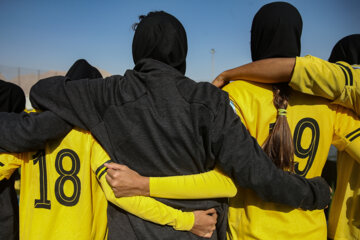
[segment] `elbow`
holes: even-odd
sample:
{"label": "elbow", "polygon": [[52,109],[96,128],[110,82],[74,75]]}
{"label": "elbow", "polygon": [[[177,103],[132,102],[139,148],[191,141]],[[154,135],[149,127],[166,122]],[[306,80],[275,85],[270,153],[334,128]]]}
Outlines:
{"label": "elbow", "polygon": [[229,188],[229,196],[227,197],[231,198],[236,196],[237,192],[237,186],[236,188],[235,184],[234,185],[233,182]]}

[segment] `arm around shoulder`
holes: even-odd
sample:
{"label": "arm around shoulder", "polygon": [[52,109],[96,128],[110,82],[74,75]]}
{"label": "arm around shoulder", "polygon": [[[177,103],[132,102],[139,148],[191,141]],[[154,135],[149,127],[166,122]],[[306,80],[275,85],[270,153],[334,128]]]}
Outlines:
{"label": "arm around shoulder", "polygon": [[237,189],[231,178],[227,176],[218,169],[216,169],[211,171],[199,174],[178,176],[166,177],[150,177],[150,196],[163,198],[184,199],[194,199],[217,198],[233,197],[237,194]]}
{"label": "arm around shoulder", "polygon": [[263,200],[285,204],[296,208],[309,209],[320,209],[324,208],[329,204],[330,198],[330,189],[324,179],[306,179],[300,176],[283,171],[275,166],[263,151],[254,138],[252,138],[240,120],[235,114],[228,102],[224,101],[223,106],[219,108],[216,119],[213,124],[212,145],[213,153],[219,167],[229,176],[233,179],[238,186],[249,188],[253,189]]}
{"label": "arm around shoulder", "polygon": [[0,118],[2,123],[0,126],[0,131],[2,132],[2,136],[0,139],[0,146],[3,151],[16,152],[23,152],[36,150],[44,148],[47,141],[64,137],[72,128],[68,123],[61,119],[51,112],[45,111],[46,112],[30,113],[26,113],[24,112],[20,114],[14,113],[0,113]]}

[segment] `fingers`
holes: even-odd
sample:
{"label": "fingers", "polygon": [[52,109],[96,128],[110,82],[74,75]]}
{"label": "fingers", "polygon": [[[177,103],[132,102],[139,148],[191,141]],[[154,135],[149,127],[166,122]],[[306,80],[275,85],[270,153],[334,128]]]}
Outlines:
{"label": "fingers", "polygon": [[120,175],[120,171],[125,171],[123,170],[128,169],[128,167],[124,165],[114,163],[110,163],[108,164],[104,164],[105,167],[107,167],[107,173],[106,178],[108,181],[112,179],[116,179]]}
{"label": "fingers", "polygon": [[216,223],[217,219],[218,216],[216,211],[215,213],[211,215],[214,217]]}
{"label": "fingers", "polygon": [[[105,177],[109,185],[112,187],[114,186],[116,178],[115,178],[111,172],[111,170],[109,174],[109,170],[108,169],[108,174],[105,175]],[[112,171],[114,171],[113,169]]]}
{"label": "fingers", "polygon": [[[106,180],[111,187],[111,183],[110,183],[112,181],[112,178],[108,174],[105,175]],[[110,182],[109,181],[110,181]]]}
{"label": "fingers", "polygon": [[219,88],[221,88],[227,84],[228,83],[224,74],[224,72],[220,74],[212,81],[212,83],[213,85]]}
{"label": "fingers", "polygon": [[[210,209],[202,211],[205,212],[203,213],[209,216],[213,221],[213,224],[216,224],[218,215],[217,214],[216,210],[214,209],[216,208],[212,208]],[[215,225],[214,228],[215,230]]]}
{"label": "fingers", "polygon": [[224,85],[224,82],[221,80],[217,78],[216,79],[212,81],[212,84],[217,87],[220,88]]}
{"label": "fingers", "polygon": [[211,238],[214,232],[215,231],[210,231],[212,232],[207,233],[204,235],[202,236],[205,238]]}
{"label": "fingers", "polygon": [[192,227],[191,232],[201,237],[207,238],[211,238],[216,228],[217,216],[216,210],[213,207],[212,209],[204,210],[197,210],[193,212],[195,217],[195,220],[193,228]]}
{"label": "fingers", "polygon": [[125,165],[114,163],[105,163],[104,166],[109,169],[120,170],[125,170],[129,168]]}
{"label": "fingers", "polygon": [[115,170],[110,168],[108,169],[107,170],[107,175],[108,175],[113,178],[114,178],[118,170]]}
{"label": "fingers", "polygon": [[205,210],[204,212],[209,215],[216,214],[216,212],[215,208],[210,208],[212,209]]}
{"label": "fingers", "polygon": [[109,169],[107,169],[107,175],[106,173],[105,177],[108,183],[112,188],[116,187],[117,184],[118,186],[118,180],[117,178],[119,174],[119,170]]}

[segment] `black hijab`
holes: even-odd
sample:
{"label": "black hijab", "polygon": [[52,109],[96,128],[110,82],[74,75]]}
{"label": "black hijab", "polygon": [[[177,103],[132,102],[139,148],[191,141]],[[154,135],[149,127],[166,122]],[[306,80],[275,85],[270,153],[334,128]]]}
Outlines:
{"label": "black hijab", "polygon": [[338,42],[336,44],[333,49],[329,58],[329,62],[345,61],[346,62],[350,64],[360,64],[360,34],[352,34],[354,35],[350,35],[343,38]]}
{"label": "black hijab", "polygon": [[81,79],[90,78],[88,79],[102,78],[102,76],[100,72],[94,67],[88,63],[85,59],[79,59],[72,65],[68,71],[65,76],[71,79],[72,80],[77,80]]}
{"label": "black hijab", "polygon": [[300,41],[302,29],[302,19],[300,14],[296,8],[290,4],[285,2],[274,2],[265,5],[257,12],[252,22],[251,35],[251,52],[253,61],[275,57],[294,57],[300,55],[301,47]]}
{"label": "black hijab", "polygon": [[18,113],[22,112],[25,108],[25,102],[26,104],[25,95],[22,89],[18,86],[16,84],[0,80],[0,112],[14,112]]}
{"label": "black hijab", "polygon": [[187,38],[185,30],[180,22],[173,16],[165,12],[162,11],[158,12],[150,12],[146,17],[140,17],[141,21],[137,26],[134,37],[132,46],[133,60],[136,65],[141,59],[148,58],[154,59],[160,61],[169,65],[180,71],[183,74],[185,74],[186,68],[187,42]]}
{"label": "black hijab", "polygon": [[[94,67],[88,63],[85,59],[79,59],[72,65],[68,71],[65,76],[70,80],[90,79],[102,78],[102,76],[100,72]],[[41,109],[37,102],[35,102],[31,99],[32,106],[36,109]]]}

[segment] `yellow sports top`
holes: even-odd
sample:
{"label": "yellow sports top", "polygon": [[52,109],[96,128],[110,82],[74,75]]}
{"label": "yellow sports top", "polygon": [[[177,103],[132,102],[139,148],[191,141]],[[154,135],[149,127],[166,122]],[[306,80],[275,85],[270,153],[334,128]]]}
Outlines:
{"label": "yellow sports top", "polygon": [[[293,76],[290,83],[291,87],[302,92],[327,98],[333,100],[333,103],[339,104],[355,111],[359,117],[360,113],[360,69],[358,65],[350,65],[344,62],[332,63],[311,56],[297,57]],[[360,239],[360,216],[359,212],[360,206],[360,164],[358,160],[358,156],[352,157],[348,154],[344,152],[338,152],[337,163],[337,185],[330,209],[328,225],[328,236],[333,239],[337,240],[354,239]],[[360,134],[360,128],[351,135],[354,137]]]}
{"label": "yellow sports top", "polygon": [[[309,178],[321,175],[321,172],[326,160],[330,145],[333,144],[341,150],[345,150],[354,155],[360,156],[360,138],[350,134],[360,127],[360,122],[353,113],[339,106],[329,104],[327,100],[315,97],[310,97],[294,91],[291,96],[287,114],[289,123],[294,139],[296,155],[295,159],[296,163],[295,172]],[[298,209],[293,209],[283,205],[265,202],[258,198],[252,190],[239,188],[236,198],[230,199],[228,239],[326,239],[326,223],[323,211],[305,211]],[[275,121],[277,112],[272,102],[273,98],[273,93],[269,85],[254,84],[241,81],[236,81],[226,86],[224,90],[229,92],[230,97],[237,112],[250,132],[258,141],[261,146],[269,134],[270,128]],[[191,193],[186,196],[195,198],[214,195],[219,189],[211,186],[217,186],[218,177],[211,177],[215,172],[209,172],[202,174],[183,177],[178,177],[176,190],[180,191],[172,197],[178,197],[179,193],[184,190],[181,185],[186,181],[186,190]],[[150,178],[151,194],[157,195],[160,188],[154,185],[161,184],[165,186],[169,178],[165,180]],[[198,188],[195,184],[203,179],[207,179],[207,183]],[[192,181],[183,179],[193,177]]]}
{"label": "yellow sports top", "polygon": [[[354,155],[360,156],[360,138],[350,134],[360,128],[360,121],[352,112],[339,106],[329,104],[327,100],[321,98],[308,96],[292,90],[287,111],[287,119],[293,136],[295,155],[295,173],[308,178],[320,176],[327,157],[330,145],[334,144],[339,150],[345,150]],[[230,201],[229,222],[230,234],[233,239],[326,239],[326,223],[323,211],[319,210],[311,211],[305,211],[298,209],[293,209],[283,205],[265,202],[258,197],[249,189],[238,189],[238,196]],[[273,105],[273,96],[272,85],[254,84],[242,81],[237,81],[226,86],[224,90],[228,92],[237,112],[252,136],[256,138],[261,146],[269,135],[269,131],[276,118],[277,111]]]}
{"label": "yellow sports top", "polygon": [[74,239],[78,240],[101,239],[107,239],[107,202],[106,198],[118,206],[131,213],[147,220],[163,225],[168,224],[179,230],[190,230],[194,222],[194,216],[192,212],[184,212],[167,206],[151,198],[145,197],[132,197],[116,198],[105,179],[106,169],[103,164],[109,161],[108,155],[89,133],[75,128],[63,140],[48,142],[46,149],[37,152],[18,154],[0,154],[0,179],[9,178],[15,169],[21,166],[20,213],[20,239]]}
{"label": "yellow sports top", "polygon": [[331,100],[335,103],[355,111],[360,116],[360,69],[358,65],[350,65],[345,62],[330,63],[321,59],[308,55],[304,57],[297,57],[293,75],[289,84],[294,89],[307,94],[323,97]]}

